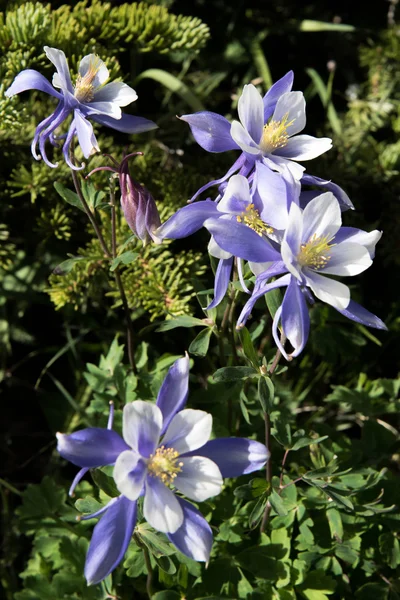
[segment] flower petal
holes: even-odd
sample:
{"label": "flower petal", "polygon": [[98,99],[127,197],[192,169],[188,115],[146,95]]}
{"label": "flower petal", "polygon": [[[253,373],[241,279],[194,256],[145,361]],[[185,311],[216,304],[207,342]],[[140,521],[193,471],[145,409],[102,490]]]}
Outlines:
{"label": "flower petal", "polygon": [[342,310],[337,309],[341,314],[350,319],[358,323],[374,328],[383,330],[387,330],[387,328],[383,321],[372,313],[351,299],[346,309]]}
{"label": "flower petal", "polygon": [[342,223],[340,207],[338,202],[331,192],[327,192],[316,197],[308,203],[303,212],[303,223],[304,221],[302,241],[305,243],[308,242],[311,237],[315,235],[316,238],[325,236],[331,239],[338,231]]}
{"label": "flower petal", "polygon": [[212,236],[211,236],[209,241],[208,248],[207,248],[210,255],[220,260],[224,260],[232,258],[232,254],[221,249],[216,242]]}
{"label": "flower petal", "polygon": [[139,400],[137,400],[124,406],[123,413],[123,437],[132,449],[142,456],[148,458],[154,451],[158,444],[161,431],[163,418],[160,408],[152,403]]}
{"label": "flower petal", "polygon": [[92,154],[100,150],[98,146],[96,138],[93,131],[93,128],[90,122],[83,116],[79,110],[75,110],[74,112],[76,131],[78,138],[79,144],[85,157],[85,158],[89,158]]}
{"label": "flower petal", "polygon": [[286,93],[291,91],[293,83],[294,75],[293,71],[290,71],[283,76],[283,77],[273,84],[263,98],[264,110],[264,123],[266,123],[273,113],[277,102],[280,96]]}
{"label": "flower petal", "polygon": [[219,305],[222,301],[227,291],[229,283],[232,270],[233,262],[233,256],[227,259],[220,259],[218,265],[215,276],[214,289],[214,298],[212,302],[208,305],[207,310],[214,308]]}
{"label": "flower petal", "polygon": [[41,74],[35,70],[29,69],[20,72],[15,78],[11,86],[6,90],[5,94],[8,98],[25,91],[33,89],[41,91],[60,99],[64,96],[58,92],[57,92],[47,79]]}
{"label": "flower petal", "polygon": [[[272,118],[273,121],[279,122],[285,120],[288,124],[286,131],[289,137],[293,136],[303,130],[306,124],[305,104],[305,100],[302,92],[288,92],[281,95],[278,100]],[[281,149],[279,149],[279,154],[281,154]]]}
{"label": "flower petal", "polygon": [[246,322],[249,317],[252,310],[257,300],[262,297],[267,293],[272,290],[279,287],[283,287],[289,285],[291,276],[290,274],[286,274],[273,282],[262,286],[257,291],[253,291],[251,298],[247,301],[240,314],[237,323],[237,328],[240,329]]}
{"label": "flower petal", "polygon": [[211,217],[219,217],[216,203],[210,200],[206,200],[187,205],[181,208],[164,223],[156,232],[157,236],[163,239],[180,239],[191,235],[203,226],[205,220]]}
{"label": "flower petal", "polygon": [[136,91],[126,84],[122,82],[110,82],[95,92],[94,97],[94,102],[109,102],[117,104],[120,107],[124,107],[137,100],[138,97]]}
{"label": "flower petal", "polygon": [[303,270],[308,286],[312,289],[313,293],[322,301],[327,303],[340,310],[347,308],[350,300],[350,291],[348,287],[340,282],[312,271],[308,268]]}
{"label": "flower petal", "polygon": [[241,214],[251,202],[250,192],[248,179],[240,175],[233,175],[229,180],[228,184],[224,192],[222,199],[218,202],[217,207],[219,212],[232,214]]}
{"label": "flower petal", "polygon": [[328,150],[332,148],[332,140],[329,138],[317,138],[307,135],[298,135],[288,140],[285,146],[277,151],[277,155],[294,160],[299,160],[304,161],[313,159],[328,151]]}
{"label": "flower petal", "polygon": [[192,451],[204,445],[210,438],[212,427],[212,416],[204,411],[192,409],[184,409],[174,416],[168,428],[162,441],[162,444],[167,447],[172,448],[181,454]]}
{"label": "flower petal", "polygon": [[208,562],[211,550],[213,539],[211,528],[199,511],[190,503],[180,498],[177,498],[182,509],[183,513],[183,523],[176,532],[167,534],[170,541],[175,545],[178,550],[193,560],[204,562]]}
{"label": "flower petal", "polygon": [[230,132],[231,124],[226,118],[216,113],[207,111],[203,111],[192,114],[184,115],[178,118],[188,123],[191,129],[193,136],[198,144],[207,151],[216,153],[234,149],[238,149],[238,146],[231,136]]}
{"label": "flower petal", "polygon": [[[92,53],[83,57],[80,62],[79,69],[79,75],[83,78],[91,71],[89,74],[91,83],[95,89],[104,84],[109,78],[109,72],[104,62],[97,55]],[[91,76],[93,73],[93,77]]]}
{"label": "flower petal", "polygon": [[239,118],[243,126],[247,131],[252,139],[257,144],[259,144],[262,135],[264,123],[264,107],[262,99],[256,87],[252,84],[244,85],[242,93],[238,101],[238,112]]}
{"label": "flower petal", "polygon": [[65,459],[80,467],[87,467],[91,468],[113,464],[121,453],[130,448],[115,431],[101,428],[87,428],[68,435],[66,434],[57,433],[57,449],[61,456]]}
{"label": "flower petal", "polygon": [[310,319],[307,305],[304,296],[296,279],[292,278],[291,282],[286,291],[282,304],[281,320],[283,331],[294,349],[292,356],[296,357],[301,353],[308,340],[310,325]]}
{"label": "flower petal", "polygon": [[221,473],[222,477],[237,477],[261,469],[265,464],[269,458],[270,454],[265,445],[253,440],[242,438],[229,437],[211,440],[202,447],[195,451],[195,456],[202,456],[208,458],[217,465]]}
{"label": "flower petal", "polygon": [[255,204],[259,211],[261,218],[275,229],[282,230],[286,228],[288,220],[287,189],[284,178],[279,174],[274,172],[262,163],[257,161],[255,169],[255,173],[253,187],[255,189],[254,200]]}
{"label": "flower petal", "polygon": [[279,260],[281,255],[270,245],[266,238],[262,237],[245,225],[236,221],[223,219],[209,219],[205,221],[204,225],[213,236],[218,245],[224,250],[240,258],[254,262],[263,262]]}
{"label": "flower petal", "polygon": [[372,263],[368,250],[363,246],[357,243],[345,242],[331,246],[329,253],[330,257],[325,267],[321,270],[321,274],[330,274],[342,276],[351,276],[356,275],[366,270]]}
{"label": "flower petal", "polygon": [[253,160],[262,153],[258,145],[252,138],[248,132],[239,121],[232,121],[231,128],[230,132],[231,136],[237,144],[246,154],[248,159]]}
{"label": "flower petal", "polygon": [[172,491],[165,486],[159,479],[151,476],[147,478],[145,486],[145,495],[143,509],[143,513],[145,518],[152,527],[157,530],[164,533],[175,533],[183,523],[183,511],[177,498]]}
{"label": "flower petal", "polygon": [[91,116],[94,114],[99,115],[103,115],[117,120],[121,119],[122,114],[121,109],[116,103],[110,102],[96,102],[94,101],[89,103],[81,103],[80,109],[85,116]]}
{"label": "flower petal", "polygon": [[277,171],[284,175],[286,171],[289,171],[293,178],[297,181],[301,179],[306,168],[288,158],[278,155],[280,150],[277,150],[276,153],[263,156],[262,162],[273,170]]}
{"label": "flower petal", "polygon": [[125,497],[132,501],[136,501],[140,495],[143,488],[145,478],[147,474],[147,464],[139,454],[131,450],[128,450],[121,453],[118,457],[114,466],[113,475],[117,488]]}
{"label": "flower petal", "polygon": [[354,227],[341,227],[335,236],[334,241],[335,244],[340,244],[343,242],[349,242],[359,244],[365,247],[368,251],[372,260],[375,255],[375,247],[382,236],[382,232],[377,230],[371,232],[367,232]]}
{"label": "flower petal", "polygon": [[240,169],[240,174],[245,176],[251,171],[253,163],[248,162],[245,154],[242,152],[230,169],[226,172],[224,176],[219,179],[211,181],[204,185],[194,194],[190,200],[192,202],[201,194],[206,190],[215,185],[225,184],[224,183],[230,176]]}
{"label": "flower petal", "polygon": [[185,356],[177,360],[170,368],[163,382],[159,391],[156,404],[162,413],[163,423],[161,434],[165,432],[171,421],[178,411],[181,411],[187,402],[188,392],[189,366],[189,358],[187,354]]}
{"label": "flower petal", "polygon": [[61,85],[63,91],[67,91],[73,94],[74,92],[73,87],[71,81],[69,69],[66,58],[65,53],[61,50],[54,48],[44,46],[44,50],[47,57],[53,64],[56,68],[57,72],[59,76],[59,82]]}
{"label": "flower petal", "polygon": [[93,531],[92,537],[86,559],[85,568],[85,575],[88,585],[92,585],[100,582],[112,572],[121,561],[127,549],[131,539],[136,522],[137,514],[137,505],[123,496],[120,496],[108,509],[104,516],[100,519]]}
{"label": "flower petal", "polygon": [[125,114],[122,114],[121,118],[117,119],[104,115],[98,115],[98,114],[91,117],[92,120],[100,124],[128,134],[136,134],[149,131],[159,127],[152,121],[142,117]]}
{"label": "flower petal", "polygon": [[202,502],[211,497],[218,495],[221,491],[223,483],[222,475],[216,463],[209,459],[201,456],[193,456],[187,457],[183,456],[182,459],[183,464],[182,469],[174,480],[174,486],[182,493],[189,498],[198,502]]}
{"label": "flower petal", "polygon": [[322,186],[328,191],[332,192],[337,199],[341,207],[342,211],[349,209],[354,209],[354,206],[350,199],[344,190],[338,185],[330,181],[322,179],[313,175],[305,174],[302,178],[301,183],[304,185],[309,185]]}

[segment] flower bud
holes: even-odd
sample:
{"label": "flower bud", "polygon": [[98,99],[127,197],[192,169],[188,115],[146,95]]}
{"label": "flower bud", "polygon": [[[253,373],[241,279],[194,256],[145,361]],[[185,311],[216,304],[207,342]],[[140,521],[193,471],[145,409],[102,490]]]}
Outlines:
{"label": "flower bud", "polygon": [[119,175],[121,192],[121,206],[126,220],[130,228],[145,244],[151,239],[156,243],[161,243],[161,241],[154,233],[161,224],[159,215],[156,204],[150,192],[133,179],[130,174],[128,164],[128,157],[125,157],[121,164],[119,171]]}

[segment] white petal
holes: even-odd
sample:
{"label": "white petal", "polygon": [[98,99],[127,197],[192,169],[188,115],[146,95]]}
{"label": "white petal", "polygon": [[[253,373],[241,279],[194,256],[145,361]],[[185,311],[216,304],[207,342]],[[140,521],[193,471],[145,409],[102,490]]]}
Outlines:
{"label": "white petal", "polygon": [[118,490],[126,497],[130,500],[135,501],[139,496],[143,487],[144,481],[147,474],[147,465],[140,455],[133,451],[128,450],[121,453],[118,457],[114,466],[113,475]]}
{"label": "white petal", "polygon": [[103,85],[109,78],[109,72],[104,62],[95,54],[85,55],[81,61],[79,67],[79,74],[83,77],[87,74],[90,69],[93,73],[93,78],[91,78],[91,82],[94,89],[95,89]]}
{"label": "white petal", "polygon": [[242,124],[256,144],[258,144],[262,135],[264,123],[264,107],[262,98],[255,86],[250,84],[244,86],[242,94],[239,99],[238,104],[238,112],[239,118]]}
{"label": "white petal", "polygon": [[342,310],[346,308],[350,301],[350,291],[348,287],[340,282],[337,281],[316,273],[307,268],[303,272],[306,277],[307,283],[317,297],[324,302],[328,303],[338,310]]}
{"label": "white petal", "polygon": [[85,106],[90,110],[90,114],[96,114],[105,115],[118,120],[122,118],[122,113],[120,107],[116,104],[112,102],[84,102]]}
{"label": "white petal", "polygon": [[63,85],[59,74],[57,72],[53,74],[52,80],[52,84],[55,88],[62,89],[63,87]]}
{"label": "white petal", "polygon": [[341,226],[341,212],[339,203],[335,197],[331,192],[326,192],[316,197],[308,203],[303,212],[303,218],[304,226],[302,240],[305,244],[314,234],[316,237],[327,236],[329,240],[334,236]]}
{"label": "white petal", "polygon": [[338,232],[335,237],[334,242],[349,242],[363,245],[367,249],[369,253],[371,258],[374,258],[375,252],[375,247],[378,242],[382,236],[382,231],[375,230],[368,232],[361,230],[357,228],[347,227],[342,227]]}
{"label": "white petal", "polygon": [[299,160],[304,161],[314,159],[332,148],[332,142],[330,138],[317,138],[307,135],[298,135],[288,140],[287,144],[284,147],[277,150],[277,155],[294,160]]}
{"label": "white petal", "polygon": [[125,405],[123,412],[123,438],[136,452],[147,458],[153,453],[158,444],[163,421],[161,410],[153,403],[137,400]]}
{"label": "white petal", "polygon": [[297,264],[297,257],[293,254],[289,245],[284,239],[281,245],[281,255],[287,269],[296,279],[301,280],[301,272]]}
{"label": "white petal", "polygon": [[217,495],[221,492],[223,481],[221,473],[217,465],[211,460],[204,457],[195,456],[191,457],[182,457],[183,466],[181,471],[174,480],[175,487],[186,496],[191,499],[200,502]]}
{"label": "white petal", "polygon": [[230,133],[232,138],[238,145],[242,150],[250,154],[255,156],[260,154],[260,150],[257,144],[253,140],[247,131],[239,121],[232,121]]}
{"label": "white petal", "polygon": [[[282,157],[277,154],[270,154],[263,157],[263,163],[270,167],[272,169],[281,173],[286,177],[285,172],[290,170],[290,173],[296,181],[299,181],[302,177],[305,170],[305,167],[287,158]],[[281,152],[278,148],[277,153]]]}
{"label": "white petal", "polygon": [[225,212],[233,214],[241,214],[245,209],[247,205],[251,203],[249,184],[248,179],[241,175],[233,175],[229,180],[222,199],[219,201],[217,207],[220,212]]}
{"label": "white petal", "polygon": [[143,509],[144,517],[153,528],[164,533],[174,533],[181,525],[183,521],[183,511],[178,501],[173,492],[164,485],[161,481],[154,477],[148,477],[145,486],[145,495]]}
{"label": "white petal", "polygon": [[288,92],[279,97],[272,119],[274,121],[281,121],[286,118],[287,123],[294,122],[287,127],[287,132],[290,137],[298,133],[304,129],[306,123],[305,104],[305,100],[302,92]]}
{"label": "white petal", "polygon": [[273,263],[271,262],[258,263],[252,262],[248,262],[249,266],[251,270],[256,276],[259,275],[268,269]]}
{"label": "white petal", "polygon": [[221,249],[216,242],[213,236],[211,236],[208,246],[208,251],[210,255],[216,258],[221,259],[226,259],[231,258],[232,254]]}
{"label": "white petal", "polygon": [[56,68],[59,77],[55,79],[58,83],[60,88],[64,90],[73,91],[69,70],[65,54],[62,50],[60,50],[46,46],[44,46],[44,50],[47,57],[53,64]]}
{"label": "white petal", "polygon": [[120,82],[111,82],[95,92],[94,97],[94,102],[111,102],[116,103],[119,107],[124,107],[137,100],[138,97],[136,92],[131,87],[124,83]]}
{"label": "white petal", "polygon": [[304,225],[303,212],[297,204],[292,203],[289,213],[287,227],[284,234],[282,245],[285,243],[288,247],[285,251],[286,259],[283,260],[288,267],[286,260],[293,262],[296,258],[300,250],[301,243],[304,236],[303,231]]}
{"label": "white petal", "polygon": [[74,117],[79,144],[86,159],[87,158],[99,150],[98,144],[95,136],[93,130],[91,123],[81,114],[79,110],[74,110]]}
{"label": "white petal", "polygon": [[351,276],[359,274],[368,268],[372,263],[368,250],[360,244],[348,242],[344,242],[342,243],[331,247],[329,252],[330,258],[326,266],[323,270],[323,274],[329,273],[330,274],[342,276]]}
{"label": "white petal", "polygon": [[169,425],[162,442],[163,445],[174,449],[180,454],[198,449],[206,443],[210,438],[212,427],[212,416],[204,411],[191,409],[185,409],[176,414]]}

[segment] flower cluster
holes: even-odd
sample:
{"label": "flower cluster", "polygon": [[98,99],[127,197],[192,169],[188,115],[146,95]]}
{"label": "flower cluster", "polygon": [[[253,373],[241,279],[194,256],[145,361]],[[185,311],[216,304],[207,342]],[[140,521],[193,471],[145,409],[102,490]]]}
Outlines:
{"label": "flower cluster", "polygon": [[[193,196],[192,200],[212,186],[218,185],[218,194],[214,201],[210,199],[191,203],[181,209],[156,231],[157,237],[174,239],[188,236],[204,226],[211,235],[209,253],[219,259],[215,282],[215,297],[209,308],[216,306],[222,301],[229,284],[234,258],[243,290],[250,294],[243,277],[243,260],[247,261],[256,279],[252,292],[238,319],[238,328],[245,324],[256,301],[274,288],[287,288],[282,303],[275,315],[272,329],[276,344],[286,359],[299,355],[308,340],[310,324],[307,303],[312,304],[315,296],[354,321],[380,329],[386,328],[383,322],[351,299],[348,286],[326,275],[349,276],[361,273],[372,264],[376,244],[382,235],[379,231],[366,232],[359,229],[342,226],[341,212],[354,207],[346,194],[337,184],[306,173],[304,167],[295,162],[310,160],[330,149],[332,140],[299,134],[306,125],[305,101],[302,93],[291,91],[294,73],[290,72],[271,87],[263,99],[253,85],[246,85],[238,102],[239,121],[231,122],[216,113],[202,112],[180,117],[188,123],[197,142],[208,152],[221,152],[234,149],[241,150],[240,156],[224,176],[205,185]],[[305,190],[303,186],[321,187],[323,192]],[[283,340],[288,340],[292,347],[290,353],[285,349]]]}
{"label": "flower cluster", "polygon": [[156,404],[139,400],[126,405],[123,412],[123,439],[112,429],[113,413],[112,409],[107,429],[89,428],[68,435],[58,434],[58,450],[61,456],[81,468],[70,489],[71,496],[77,484],[90,468],[114,464],[113,477],[120,494],[96,513],[82,518],[86,519],[103,515],[95,527],[86,560],[85,575],[89,584],[99,583],[120,563],[131,540],[136,523],[138,501],[143,498],[143,516],[153,528],[166,534],[171,542],[183,553],[197,561],[208,561],[212,543],[212,530],[197,508],[176,493],[182,494],[197,503],[221,493],[224,477],[235,477],[263,468],[269,456],[266,447],[259,442],[243,438],[225,438],[209,440],[212,428],[212,416],[202,410],[184,409],[188,395],[189,360],[187,356],[176,361],[169,371],[160,389]]}

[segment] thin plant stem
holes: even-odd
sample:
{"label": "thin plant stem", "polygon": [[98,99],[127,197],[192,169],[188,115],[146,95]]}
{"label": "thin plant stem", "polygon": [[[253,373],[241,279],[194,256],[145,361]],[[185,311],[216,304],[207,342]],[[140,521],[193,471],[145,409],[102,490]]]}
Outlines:
{"label": "thin plant stem", "polygon": [[[270,414],[264,413],[265,435],[265,445],[270,452],[271,426]],[[267,501],[260,529],[260,533],[264,532],[267,525],[272,507],[269,501]],[[282,355],[279,349],[277,349],[274,359],[270,367],[268,372],[271,377],[278,365]],[[266,466],[266,480],[268,484],[268,488],[271,489],[272,479],[272,469],[271,454]],[[281,343],[283,347],[287,339],[283,332],[281,335]],[[285,462],[287,454],[286,452],[284,459]],[[284,462],[282,468],[283,470]]]}
{"label": "thin plant stem", "polygon": [[[115,277],[124,310],[127,330],[127,345],[129,361],[132,369],[134,373],[137,373],[137,369],[134,354],[134,334],[132,321],[130,315],[130,311],[126,296],[126,295],[122,280],[119,270],[119,266],[117,266],[114,272]],[[115,260],[117,254],[116,217],[115,196],[115,191],[113,179],[110,177],[110,195],[111,217],[112,256]]]}
{"label": "thin plant stem", "polygon": [[145,544],[141,541],[140,537],[136,534],[134,534],[133,537],[138,546],[142,549],[146,566],[148,573],[146,583],[146,591],[149,599],[151,600],[153,594],[152,589],[152,585],[153,571],[150,556],[147,548]]}

